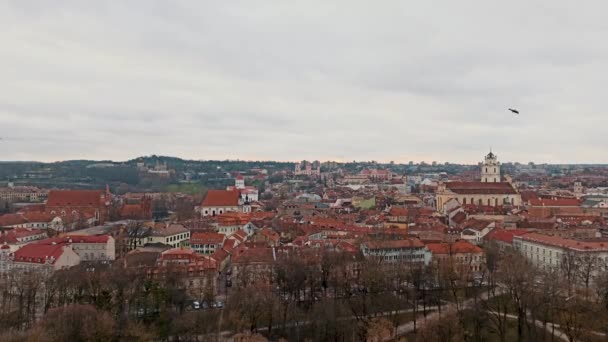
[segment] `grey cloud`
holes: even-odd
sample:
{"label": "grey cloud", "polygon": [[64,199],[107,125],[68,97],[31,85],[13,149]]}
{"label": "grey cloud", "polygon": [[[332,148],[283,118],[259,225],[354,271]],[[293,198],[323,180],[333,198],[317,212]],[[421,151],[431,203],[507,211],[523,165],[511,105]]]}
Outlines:
{"label": "grey cloud", "polygon": [[[196,159],[210,158],[327,159],[426,160],[476,162],[491,145],[505,160],[563,162],[608,162],[597,150],[605,133],[604,97],[602,91],[608,69],[607,23],[603,17],[608,7],[604,1],[588,1],[584,5],[563,0],[531,2],[519,0],[501,4],[467,0],[458,2],[434,1],[415,4],[398,1],[337,1],[333,2],[235,1],[215,3],[205,1],[55,2],[51,4],[18,0],[0,4],[0,75],[0,135],[9,138],[2,144],[1,159],[127,159],[142,154],[161,153]],[[511,105],[523,112],[518,118],[505,111]],[[39,148],[45,139],[51,148]]]}

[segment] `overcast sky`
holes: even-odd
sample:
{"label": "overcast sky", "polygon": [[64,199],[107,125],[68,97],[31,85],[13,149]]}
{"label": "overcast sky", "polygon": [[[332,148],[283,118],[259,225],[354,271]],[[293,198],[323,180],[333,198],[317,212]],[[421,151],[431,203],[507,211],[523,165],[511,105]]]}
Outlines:
{"label": "overcast sky", "polygon": [[[158,154],[197,159],[351,160],[479,162],[491,147],[502,161],[571,162],[608,162],[606,147],[608,132],[607,100],[608,64],[608,1],[430,1],[201,1],[4,1],[0,6],[0,160],[130,159],[142,155]],[[507,107],[519,108],[521,115],[509,114]]]}

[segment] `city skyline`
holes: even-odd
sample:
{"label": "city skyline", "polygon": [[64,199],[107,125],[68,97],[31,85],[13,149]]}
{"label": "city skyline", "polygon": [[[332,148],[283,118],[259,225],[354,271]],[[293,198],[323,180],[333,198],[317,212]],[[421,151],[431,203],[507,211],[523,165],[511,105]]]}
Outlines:
{"label": "city skyline", "polygon": [[[499,5],[480,2],[408,5],[394,0],[372,7],[362,2],[325,3],[313,1],[298,5],[270,2],[224,4],[131,2],[127,4],[66,2],[58,4],[11,2],[0,5],[0,35],[4,41],[0,67],[2,73],[0,99],[0,159],[53,161],[75,159],[126,160],[143,155],[168,155],[191,159],[301,160],[447,161],[476,164],[491,146],[506,161],[546,163],[608,163],[602,148],[607,120],[603,114],[602,75],[607,73],[608,47],[602,43],[608,28],[602,17],[608,5],[600,1],[583,7],[564,1],[552,2],[551,8],[519,0]],[[516,116],[507,109],[516,108],[522,113]]]}

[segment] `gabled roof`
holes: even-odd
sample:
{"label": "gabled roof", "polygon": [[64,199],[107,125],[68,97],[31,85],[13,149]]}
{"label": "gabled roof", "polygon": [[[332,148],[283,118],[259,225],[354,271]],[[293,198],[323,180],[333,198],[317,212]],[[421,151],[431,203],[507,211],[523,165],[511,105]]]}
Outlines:
{"label": "gabled roof", "polygon": [[495,223],[493,221],[489,221],[474,219],[473,218],[468,220],[463,224],[463,229],[470,229],[478,231],[480,231],[486,228],[492,224],[493,223]]}
{"label": "gabled roof", "polygon": [[238,205],[240,194],[238,190],[208,190],[207,194],[201,204],[202,207],[216,207],[229,206],[233,207]]}
{"label": "gabled roof", "polygon": [[105,191],[97,190],[51,190],[49,193],[46,205],[51,207],[58,206],[98,206],[102,205],[101,198]]}

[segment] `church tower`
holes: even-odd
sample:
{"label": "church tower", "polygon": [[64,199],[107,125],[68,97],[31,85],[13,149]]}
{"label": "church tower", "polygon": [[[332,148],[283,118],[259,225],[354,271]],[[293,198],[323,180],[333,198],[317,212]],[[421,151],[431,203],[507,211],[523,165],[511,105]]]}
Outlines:
{"label": "church tower", "polygon": [[245,187],[245,181],[243,176],[239,174],[235,179],[235,188],[240,189],[244,189]]}
{"label": "church tower", "polygon": [[500,169],[500,164],[497,160],[497,156],[491,152],[485,156],[485,160],[481,167],[481,182],[501,182]]}

